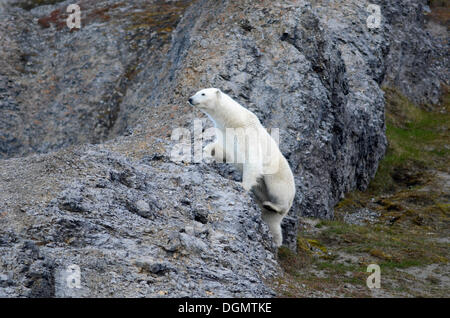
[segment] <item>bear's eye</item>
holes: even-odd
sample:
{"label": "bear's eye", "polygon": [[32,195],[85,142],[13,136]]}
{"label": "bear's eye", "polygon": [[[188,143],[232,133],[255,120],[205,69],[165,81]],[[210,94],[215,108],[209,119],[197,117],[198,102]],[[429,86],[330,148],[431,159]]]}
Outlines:
{"label": "bear's eye", "polygon": [[203,96],[205,96],[205,93],[200,94]]}

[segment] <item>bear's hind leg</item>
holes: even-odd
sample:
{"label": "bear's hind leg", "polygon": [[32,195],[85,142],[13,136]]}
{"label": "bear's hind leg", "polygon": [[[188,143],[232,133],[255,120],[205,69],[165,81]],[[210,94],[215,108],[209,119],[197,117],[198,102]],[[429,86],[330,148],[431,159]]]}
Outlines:
{"label": "bear's hind leg", "polygon": [[285,214],[285,210],[284,208],[277,205],[269,201],[264,201],[263,203],[262,201],[262,206],[267,210],[272,212],[273,213],[277,213],[283,215]]}
{"label": "bear's hind leg", "polygon": [[261,175],[261,173],[257,167],[251,166],[248,164],[243,163],[243,167],[242,180],[242,184],[243,188],[247,191],[250,191],[253,187],[257,187],[258,185],[258,180]]}

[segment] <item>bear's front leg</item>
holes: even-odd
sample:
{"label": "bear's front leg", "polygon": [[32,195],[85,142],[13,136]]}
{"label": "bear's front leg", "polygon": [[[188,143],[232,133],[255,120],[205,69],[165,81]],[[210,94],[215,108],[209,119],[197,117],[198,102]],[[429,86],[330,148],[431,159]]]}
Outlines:
{"label": "bear's front leg", "polygon": [[254,164],[245,164],[244,162],[243,167],[242,184],[243,188],[247,191],[249,191],[255,186],[257,186],[258,180],[262,175],[261,170],[262,169],[258,169],[258,166]]}
{"label": "bear's front leg", "polygon": [[258,180],[260,178],[263,176],[263,170],[261,154],[259,140],[250,140],[250,142],[246,142],[246,135],[238,135],[238,139],[239,159],[242,163],[242,185],[246,191],[250,191],[252,187],[257,186]]}
{"label": "bear's front leg", "polygon": [[204,147],[203,152],[204,157],[210,157],[215,158],[215,147],[217,143],[218,142],[212,142]]}
{"label": "bear's front leg", "polygon": [[218,141],[216,141],[211,143],[204,147],[203,154],[204,152],[204,158],[214,158],[216,162],[223,163],[223,162],[227,162],[226,154],[224,153],[224,149]]}

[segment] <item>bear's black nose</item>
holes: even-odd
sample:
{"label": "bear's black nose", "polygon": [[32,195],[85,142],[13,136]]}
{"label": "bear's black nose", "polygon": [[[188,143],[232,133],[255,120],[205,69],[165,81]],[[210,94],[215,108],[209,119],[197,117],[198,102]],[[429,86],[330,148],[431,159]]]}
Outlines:
{"label": "bear's black nose", "polygon": [[188,100],[191,105],[193,105],[193,101],[192,98],[188,98],[190,99]]}

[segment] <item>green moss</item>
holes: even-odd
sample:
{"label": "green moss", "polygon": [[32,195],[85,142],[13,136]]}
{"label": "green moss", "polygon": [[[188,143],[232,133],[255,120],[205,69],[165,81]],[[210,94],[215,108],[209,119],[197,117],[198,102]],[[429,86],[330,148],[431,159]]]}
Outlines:
{"label": "green moss", "polygon": [[293,258],[295,257],[295,254],[288,248],[284,246],[281,246],[278,251],[278,256],[281,261],[288,261],[288,262]]}
{"label": "green moss", "polygon": [[448,203],[438,203],[437,202],[436,207],[439,209],[443,212],[447,214],[450,214],[450,204]]}
{"label": "green moss", "polygon": [[[289,277],[288,291],[290,295],[302,295],[296,285],[306,285],[308,289],[328,293],[331,289],[338,295],[344,295],[362,297],[372,295],[365,285],[368,274],[365,270],[369,264],[377,264],[381,266],[383,280],[382,289],[396,295],[424,296],[441,295],[448,292],[440,287],[434,289],[430,287],[434,283],[418,279],[413,275],[397,270],[412,267],[448,263],[450,246],[445,239],[450,219],[448,199],[450,195],[436,175],[439,171],[450,173],[449,155],[450,135],[450,114],[449,94],[442,96],[443,104],[431,111],[415,106],[396,90],[385,88],[386,96],[386,131],[389,144],[385,158],[381,161],[375,178],[371,183],[367,191],[355,191],[346,195],[345,199],[338,203],[335,208],[335,220],[322,220],[310,229],[306,226],[298,240],[298,253],[285,253],[280,259],[280,263]],[[343,223],[343,216],[365,207],[381,213],[375,223],[362,226]],[[343,290],[344,282],[358,287]],[[321,275],[312,275],[313,270],[321,270]],[[418,295],[417,288],[423,288]],[[416,287],[410,288],[413,283]]]}
{"label": "green moss", "polygon": [[359,208],[362,206],[361,205],[358,199],[358,193],[350,193],[342,200],[337,204],[336,208],[341,209],[350,209]]}
{"label": "green moss", "polygon": [[338,263],[334,262],[324,261],[318,261],[315,263],[317,268],[321,270],[326,270],[330,272],[335,273],[344,274],[348,272],[356,272],[364,270],[361,266]]}
{"label": "green moss", "polygon": [[[446,111],[427,111],[416,106],[395,89],[385,87],[386,105],[386,133],[389,144],[385,158],[381,161],[376,175],[368,190],[375,194],[393,192],[402,187],[426,183],[429,176],[427,171],[431,168],[448,170],[450,151],[449,147],[450,143],[450,124],[449,100],[448,93],[443,98],[442,108]],[[409,174],[400,173],[408,177],[403,183],[396,176],[396,170],[401,172],[408,170]]]}
{"label": "green moss", "polygon": [[399,261],[389,261],[381,262],[380,265],[381,270],[392,269],[402,269],[423,265],[423,263],[417,260],[411,259],[407,259],[409,260]]}
{"label": "green moss", "polygon": [[338,249],[351,254],[361,254],[366,253],[378,259],[387,260],[393,264],[396,263],[402,264],[402,268],[419,264],[429,264],[437,262],[447,262],[446,256],[448,244],[441,244],[430,242],[425,231],[420,228],[416,229],[403,229],[399,227],[393,227],[388,225],[378,224],[371,226],[363,226],[351,225],[336,221],[326,221],[327,228],[320,234],[319,238],[323,241],[328,240],[329,244],[334,245]]}
{"label": "green moss", "polygon": [[318,240],[312,239],[308,239],[307,242],[308,242],[310,246],[314,247],[319,250],[323,253],[327,253],[327,251],[326,247],[321,244]]}

